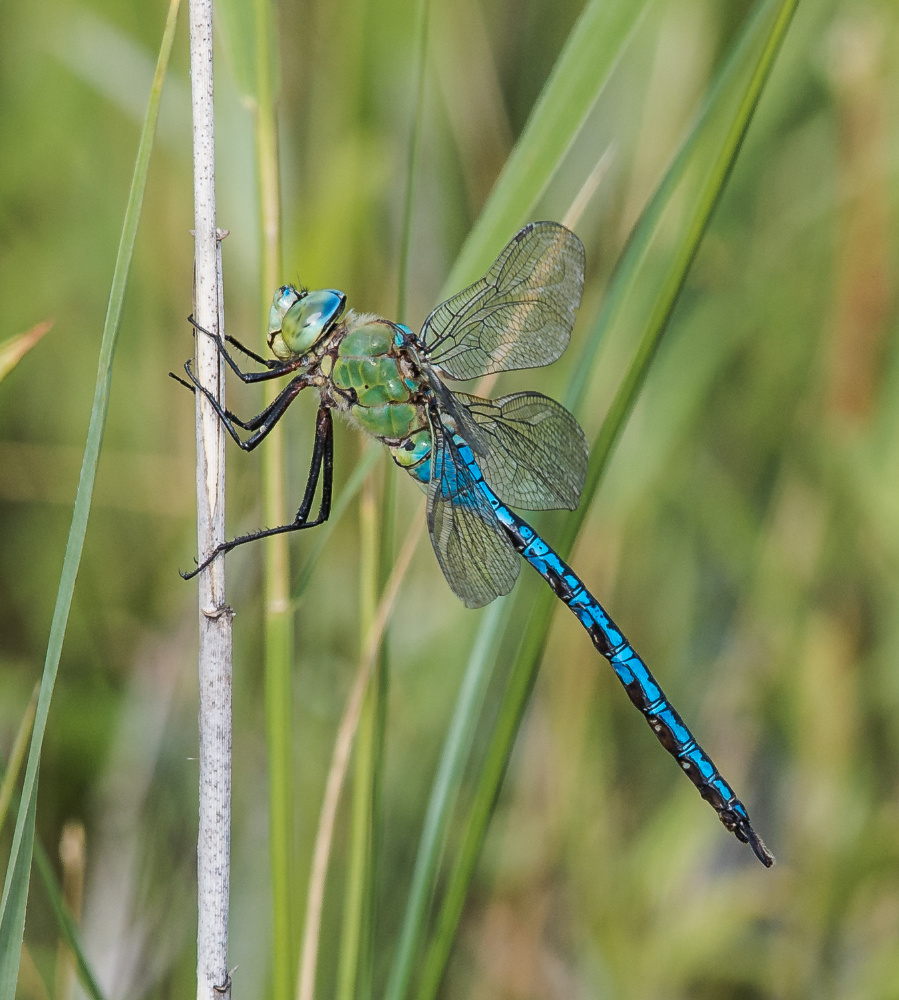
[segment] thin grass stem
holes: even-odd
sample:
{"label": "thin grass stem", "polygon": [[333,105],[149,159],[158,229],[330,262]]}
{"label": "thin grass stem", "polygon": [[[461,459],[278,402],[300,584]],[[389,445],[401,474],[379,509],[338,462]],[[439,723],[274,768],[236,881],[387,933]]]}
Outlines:
{"label": "thin grass stem", "polygon": [[385,587],[364,646],[356,678],[340,723],[327,779],[315,842],[307,898],[303,944],[296,1000],[314,1000],[322,911],[327,870],[332,847],[337,807],[347,771],[369,678],[376,663],[378,651],[401,584],[422,532],[422,520],[418,518],[416,527],[408,534]]}
{"label": "thin grass stem", "polygon": [[[293,617],[289,593],[289,552],[287,535],[277,535],[265,540],[263,613],[266,728],[269,769],[269,839],[273,913],[272,954],[273,968],[272,991],[275,1000],[290,1000],[295,979],[294,858],[292,744],[292,709]],[[278,153],[277,104],[277,58],[273,17],[274,5],[268,0],[254,0],[255,79],[253,101],[261,255],[260,278],[260,316],[264,335],[272,291],[281,281],[281,201]],[[283,429],[277,425],[270,434],[262,455],[262,495],[265,523],[274,525],[286,523],[285,486],[285,447]],[[266,404],[273,400],[276,388],[268,384],[265,391]]]}

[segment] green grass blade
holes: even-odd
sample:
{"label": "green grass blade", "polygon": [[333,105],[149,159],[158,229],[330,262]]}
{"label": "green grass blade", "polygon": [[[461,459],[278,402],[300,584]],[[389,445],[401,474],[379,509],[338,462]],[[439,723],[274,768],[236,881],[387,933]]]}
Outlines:
{"label": "green grass blade", "polygon": [[428,805],[397,945],[386,990],[386,1000],[401,1000],[407,994],[413,971],[427,927],[426,918],[447,836],[449,823],[469,757],[485,696],[496,660],[497,647],[511,603],[507,601],[496,601],[485,612],[472,649],[444,746]]}
{"label": "green grass blade", "polygon": [[590,110],[610,75],[634,28],[648,5],[647,0],[590,0],[575,24],[516,144],[476,224],[471,231],[445,285],[445,297],[463,287],[485,272],[498,250],[524,222],[552,178],[583,125]]}
{"label": "green grass blade", "polygon": [[[218,0],[216,6],[226,53],[229,58],[238,90],[245,100],[256,104],[260,99],[260,89],[266,89],[271,93],[276,93],[280,73],[278,63],[278,46],[271,9],[274,5],[273,0],[262,0],[267,10],[262,11],[265,28],[264,32],[258,32],[260,8],[257,2],[249,3],[244,0]],[[260,83],[260,71],[267,73],[267,83]]]}
{"label": "green grass blade", "polygon": [[398,321],[405,322],[407,306],[407,279],[409,267],[415,181],[423,127],[423,115],[427,43],[430,8],[429,0],[419,0],[417,15],[416,45],[416,100],[407,158],[407,172],[404,196],[397,292],[397,309],[396,314]]}
{"label": "green grass blade", "polygon": [[[86,992],[95,1000],[106,1000],[81,946],[77,926],[67,906],[52,866],[40,842],[34,841],[34,861],[57,921],[59,933],[73,954],[81,983]],[[2,784],[3,790],[8,790],[11,798],[14,793],[13,786],[21,764],[34,717],[37,701],[38,687],[35,692],[19,730]],[[4,803],[0,807],[0,826],[2,826],[2,816],[8,803]]]}
{"label": "green grass blade", "polygon": [[[469,237],[445,287],[458,289],[487,266],[497,246],[523,221],[561,163],[616,62],[646,3],[589,3],[576,24],[536,104],[527,125],[480,218]],[[426,916],[433,894],[450,818],[495,660],[494,650],[512,603],[502,601],[484,616],[459,696],[428,807],[400,935],[387,986],[388,1000],[402,1000],[406,995],[427,927]]]}
{"label": "green grass blade", "polygon": [[[34,849],[35,863],[56,918],[60,934],[74,955],[79,976],[86,992],[95,1000],[105,1000],[80,944],[77,926],[69,911],[51,864],[40,842],[35,840]],[[39,685],[36,685],[17,732],[6,770],[0,783],[0,830],[2,828],[6,813],[15,793],[14,787],[24,759],[36,711]]]}
{"label": "green grass blade", "polygon": [[[292,684],[294,615],[290,599],[288,538],[283,534],[264,540],[264,653],[266,734],[269,774],[269,845],[272,893],[272,995],[279,1000],[289,1000],[294,994],[296,971],[296,901],[295,890]],[[273,3],[269,0],[255,0],[251,3],[226,3],[222,15],[238,85],[253,106],[256,168],[258,179],[258,216],[261,253],[259,313],[263,335],[266,328],[272,290],[281,283],[281,202],[278,148],[277,98],[279,75]],[[285,505],[285,452],[283,428],[274,427],[262,452],[262,493],[265,521],[270,524],[284,524],[288,518]],[[269,383],[265,389],[266,404],[274,398],[275,387]]]}
{"label": "green grass blade", "polygon": [[[378,655],[378,663],[368,688],[355,741],[349,864],[344,897],[343,922],[338,967],[337,1000],[369,1000],[373,992],[374,951],[377,913],[375,895],[378,884],[378,846],[380,842],[381,820],[379,809],[385,753],[387,685],[389,681],[389,652],[385,633]],[[361,634],[364,639],[371,631],[378,601],[393,569],[396,477],[389,474],[380,501],[368,477],[360,506],[360,528]],[[418,0],[414,61],[415,97],[408,151],[398,272],[396,316],[402,321],[406,312],[415,183],[422,135],[430,0]]]}
{"label": "green grass blade", "polygon": [[[743,31],[740,45],[722,73],[722,84],[715,92],[721,102],[737,88],[741,93],[727,130],[711,153],[701,188],[694,200],[689,222],[683,229],[652,300],[652,305],[633,361],[594,444],[585,498],[578,513],[569,516],[559,550],[563,557],[570,551],[583,517],[646,376],[713,211],[729,175],[798,0],[773,0],[762,5]],[[470,812],[465,820],[463,840],[439,914],[418,993],[419,1000],[432,1000],[439,987],[474,869],[536,673],[557,601],[545,587],[529,613],[528,626],[507,689]],[[641,239],[630,243],[627,255],[641,256],[644,250]],[[714,101],[699,128],[712,124],[717,106]],[[636,261],[626,260],[619,271],[628,280]],[[654,201],[647,210],[653,214],[665,206]],[[608,324],[617,314],[615,310],[606,313],[602,323]],[[663,180],[662,189],[670,191],[674,185]],[[654,226],[640,232],[647,237]],[[681,169],[677,160],[672,169]]]}
{"label": "green grass blade", "polygon": [[106,1000],[81,946],[77,925],[65,901],[51,863],[41,844],[38,840],[35,844],[34,858],[37,870],[46,891],[55,916],[60,934],[74,957],[79,979],[86,993],[94,1000]]}
{"label": "green grass blade", "polygon": [[[357,995],[362,969],[371,967],[365,952],[371,944],[370,919],[372,914],[371,895],[372,835],[375,823],[373,795],[376,765],[379,754],[377,721],[380,713],[380,692],[377,673],[367,687],[354,744],[351,815],[349,835],[349,861],[345,887],[338,965],[337,1000],[353,1000]],[[359,563],[360,599],[360,642],[364,643],[373,625],[378,599],[381,554],[378,538],[378,513],[373,474],[366,479],[360,499],[360,558]]]}
{"label": "green grass blade", "polygon": [[31,794],[24,809],[19,811],[19,823],[16,830],[19,848],[11,857],[7,872],[4,890],[4,902],[10,904],[4,906],[0,927],[0,996],[5,1000],[14,1000],[18,970],[24,935],[25,914],[29,883],[31,856],[33,846],[36,803],[36,794]]}
{"label": "green grass blade", "polygon": [[216,6],[220,21],[221,33],[225,51],[229,59],[237,89],[245,99],[255,100],[256,88],[256,65],[254,8],[252,3],[241,2],[241,0],[219,0]]}
{"label": "green grass blade", "polygon": [[[0,830],[2,828],[9,805],[14,795],[15,785],[23,763],[36,712],[38,692],[37,686],[22,718],[10,756],[9,765],[0,784]],[[13,949],[20,953],[24,926],[25,909],[23,905],[12,920],[8,921],[8,925],[0,926],[0,948],[4,955]],[[27,882],[28,867],[14,873],[15,891],[21,892],[26,899],[28,888]],[[15,980],[17,969],[12,972],[12,983],[11,992],[6,989],[7,969],[0,963],[0,991],[4,995],[12,995],[15,990]],[[33,837],[33,826],[34,818],[32,811],[30,837]],[[18,888],[18,883],[25,877],[25,887]]]}
{"label": "green grass blade", "polygon": [[102,338],[94,397],[84,455],[52,622],[22,794],[0,908],[0,1000],[13,1000],[20,956],[32,853],[38,777],[41,750],[67,622],[83,547],[109,399],[112,365],[121,318],[125,291],[142,204],[164,81],[174,37],[179,0],[171,0],[161,47],[140,140],[114,272]]}
{"label": "green grass blade", "polygon": [[[632,287],[648,246],[658,230],[663,212],[685,174],[698,160],[705,164],[703,179],[693,202],[693,210],[651,300],[651,307],[632,362],[593,443],[587,479],[580,507],[567,521],[564,542],[570,548],[641,389],[715,209],[735,163],[759,99],[799,0],[765,0],[750,18],[698,122],[685,143],[684,154],[677,157],[641,219],[610,290],[609,303],[598,319],[595,335],[589,339],[593,350],[607,331],[619,321],[627,290]],[[717,138],[721,105],[736,104],[722,137]],[[576,407],[586,390],[586,383],[575,382],[574,396],[566,401]],[[580,373],[593,359],[588,354],[577,367]]]}

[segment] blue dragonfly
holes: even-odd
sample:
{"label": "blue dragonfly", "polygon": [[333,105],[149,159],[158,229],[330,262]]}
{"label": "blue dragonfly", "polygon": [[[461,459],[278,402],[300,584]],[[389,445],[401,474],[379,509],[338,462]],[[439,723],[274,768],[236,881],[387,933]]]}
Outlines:
{"label": "blue dragonfly", "polygon": [[[554,362],[566,348],[584,289],[585,253],[579,238],[558,223],[537,221],[518,232],[481,279],[434,308],[417,336],[409,327],[372,315],[345,311],[346,295],[334,289],[307,291],[287,284],[275,291],[267,336],[274,359],[264,359],[229,336],[226,340],[263,369],[244,372],[220,338],[217,346],[228,365],[245,384],[291,377],[275,400],[254,418],[243,420],[221,406],[185,363],[189,382],[172,377],[207,396],[232,438],[246,452],[258,447],[302,389],[316,388],[319,402],[311,465],[302,502],[292,523],[247,534],[217,546],[185,579],[198,574],[216,557],[248,541],[323,524],[330,514],[333,464],[332,409],[386,445],[393,459],[427,494],[427,523],[434,552],[450,588],[468,607],[477,608],[512,590],[522,558],[540,574],[580,622],[662,744],[717,813],[722,823],[769,868],[774,859],[753,828],[746,808],[691,733],[623,633],[577,575],[512,507],[534,510],[577,507],[585,481],[588,455],[585,435],[572,414],[540,392],[518,392],[491,400],[449,389],[443,379],[464,381],[498,372],[544,366]],[[311,517],[319,480],[322,488],[319,512]]]}

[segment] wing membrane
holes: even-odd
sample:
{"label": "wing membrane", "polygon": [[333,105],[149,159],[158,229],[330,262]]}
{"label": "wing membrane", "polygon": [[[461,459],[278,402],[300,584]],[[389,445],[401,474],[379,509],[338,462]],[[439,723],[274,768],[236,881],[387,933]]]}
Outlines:
{"label": "wing membrane", "polygon": [[431,421],[433,439],[431,477],[428,489],[427,518],[431,541],[440,566],[452,590],[468,607],[477,608],[510,591],[519,573],[519,558],[480,489],[477,480],[460,454],[459,448],[437,419]]}
{"label": "wing membrane", "polygon": [[454,379],[465,380],[494,372],[544,366],[556,360],[567,346],[583,290],[585,262],[584,248],[576,236],[558,223],[542,222],[526,225],[507,245],[484,277],[435,308],[423,325],[421,336],[431,362]]}
{"label": "wing membrane", "polygon": [[479,445],[478,466],[488,484],[501,499],[510,505],[533,510],[577,507],[586,477],[588,457],[586,438],[575,418],[560,404],[546,396],[535,392],[520,392],[492,400],[460,393],[453,393],[459,405],[476,424]]}

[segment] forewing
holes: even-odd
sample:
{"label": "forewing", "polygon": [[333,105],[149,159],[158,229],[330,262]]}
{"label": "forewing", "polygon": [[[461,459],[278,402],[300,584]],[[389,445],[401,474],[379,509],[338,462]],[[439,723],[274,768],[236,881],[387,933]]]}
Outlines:
{"label": "forewing", "polygon": [[480,607],[511,590],[519,571],[519,558],[450,435],[436,420],[432,420],[432,454],[431,477],[428,489],[427,518],[431,541],[440,566],[452,590],[470,608]]}
{"label": "forewing", "polygon": [[524,227],[505,248],[484,277],[435,308],[425,322],[421,334],[430,362],[454,379],[464,380],[500,371],[543,366],[554,362],[567,346],[584,287],[585,253],[579,238],[556,222],[537,222]]}
{"label": "forewing", "polygon": [[477,435],[481,451],[476,461],[488,485],[506,504],[532,510],[577,507],[586,477],[588,457],[587,439],[575,418],[560,404],[545,395],[532,392],[522,392],[491,400],[454,392],[458,408],[464,409],[477,426]]}

